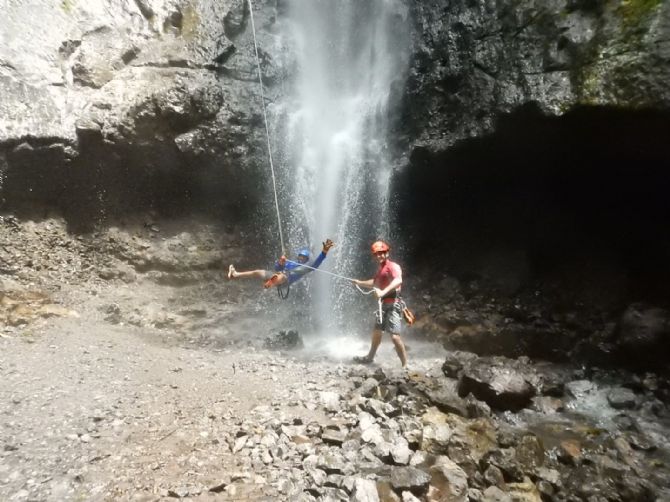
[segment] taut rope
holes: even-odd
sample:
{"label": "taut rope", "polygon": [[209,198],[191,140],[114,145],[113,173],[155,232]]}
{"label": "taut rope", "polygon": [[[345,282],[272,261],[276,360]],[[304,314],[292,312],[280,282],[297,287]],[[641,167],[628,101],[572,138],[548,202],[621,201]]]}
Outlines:
{"label": "taut rope", "polygon": [[330,275],[334,277],[346,280],[352,282],[357,289],[362,293],[367,295],[368,294],[372,294],[374,291],[374,289],[370,289],[369,291],[365,291],[355,283],[353,278],[351,278],[331,272],[317,268],[304,264],[290,260],[285,260],[289,263],[292,263],[297,265],[303,267],[319,272]]}
{"label": "taut rope", "polygon": [[254,21],[252,0],[248,0],[255,52],[261,98],[262,107],[265,127],[270,168],[271,168],[275,207],[277,215],[278,226],[281,249],[281,255],[286,253],[283,236],[282,227],[279,206],[278,202],[277,187],[271,147],[269,130],[265,102],[261,68]]}

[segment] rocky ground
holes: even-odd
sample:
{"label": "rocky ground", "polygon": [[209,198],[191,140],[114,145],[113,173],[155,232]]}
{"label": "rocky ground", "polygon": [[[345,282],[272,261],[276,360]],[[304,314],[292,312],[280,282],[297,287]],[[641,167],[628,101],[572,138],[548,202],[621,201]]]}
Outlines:
{"label": "rocky ground", "polygon": [[278,333],[289,324],[271,291],[263,295],[255,283],[228,282],[223,275],[228,261],[252,260],[237,243],[245,241],[238,230],[205,223],[136,221],[88,235],[72,236],[61,220],[21,221],[6,216],[0,224],[3,294],[0,303],[0,394],[0,500],[188,500],[541,501],[670,501],[668,380],[660,374],[602,370],[447,350],[430,339],[431,325],[439,327],[445,312],[438,294],[414,301],[427,318],[418,329],[406,333],[412,368],[402,372],[389,343],[385,343],[374,366],[351,365],[350,356],[365,350],[367,336],[335,335],[326,342],[303,332],[296,336]]}

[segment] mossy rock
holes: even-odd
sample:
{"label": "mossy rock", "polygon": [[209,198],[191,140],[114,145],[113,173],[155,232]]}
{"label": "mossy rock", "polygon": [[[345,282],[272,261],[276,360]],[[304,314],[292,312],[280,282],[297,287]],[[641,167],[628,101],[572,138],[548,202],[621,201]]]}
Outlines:
{"label": "mossy rock", "polygon": [[622,0],[620,5],[616,11],[622,20],[623,27],[628,30],[633,29],[640,28],[643,24],[662,2],[662,0]]}

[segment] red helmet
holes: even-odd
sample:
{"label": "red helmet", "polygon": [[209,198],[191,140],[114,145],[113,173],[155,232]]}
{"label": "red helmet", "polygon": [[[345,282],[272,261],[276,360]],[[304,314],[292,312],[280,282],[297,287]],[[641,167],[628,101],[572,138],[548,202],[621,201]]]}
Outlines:
{"label": "red helmet", "polygon": [[375,242],[371,245],[371,250],[373,254],[381,252],[385,252],[385,253],[390,251],[390,246],[385,242],[380,240]]}

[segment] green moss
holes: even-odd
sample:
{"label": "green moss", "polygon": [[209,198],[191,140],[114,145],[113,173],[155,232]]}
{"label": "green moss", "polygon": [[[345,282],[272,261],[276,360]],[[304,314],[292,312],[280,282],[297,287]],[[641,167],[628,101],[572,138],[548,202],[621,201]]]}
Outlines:
{"label": "green moss", "polygon": [[61,7],[66,13],[70,13],[72,10],[74,6],[76,0],[62,0],[61,3]]}
{"label": "green moss", "polygon": [[626,29],[632,29],[640,27],[650,14],[656,10],[663,0],[622,0],[620,5],[617,10],[617,13],[621,16],[623,25]]}

